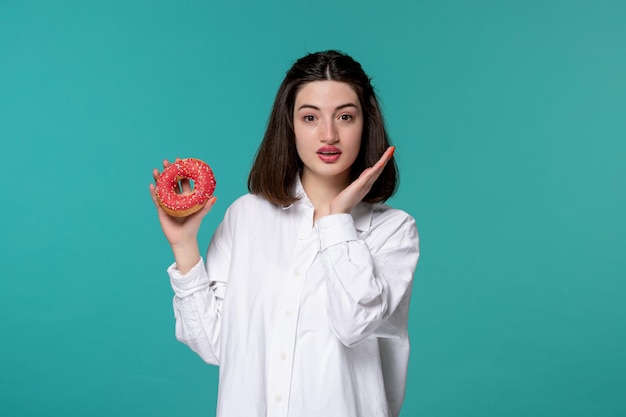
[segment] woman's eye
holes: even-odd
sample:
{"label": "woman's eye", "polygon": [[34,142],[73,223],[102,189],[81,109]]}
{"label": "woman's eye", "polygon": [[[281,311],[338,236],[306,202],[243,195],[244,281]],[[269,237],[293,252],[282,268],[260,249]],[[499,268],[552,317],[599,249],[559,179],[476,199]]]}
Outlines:
{"label": "woman's eye", "polygon": [[342,121],[351,121],[353,118],[353,116],[349,114],[343,114],[339,116]]}
{"label": "woman's eye", "polygon": [[306,122],[311,122],[315,121],[315,116],[311,115],[308,115],[304,116],[303,120]]}

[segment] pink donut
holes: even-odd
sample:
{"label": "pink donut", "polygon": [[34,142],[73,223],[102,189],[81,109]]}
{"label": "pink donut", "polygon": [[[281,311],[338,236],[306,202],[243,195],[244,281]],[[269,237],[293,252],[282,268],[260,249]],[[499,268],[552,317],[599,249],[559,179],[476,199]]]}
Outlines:
{"label": "pink donut", "polygon": [[[216,186],[216,182],[211,168],[204,162],[198,159],[192,158],[187,158],[175,162],[166,167],[161,173],[157,179],[156,184],[156,194],[159,204],[167,214],[176,217],[185,217],[198,211],[202,208],[213,194]],[[183,179],[187,179],[193,181],[193,189],[190,194],[177,194],[178,182]]]}

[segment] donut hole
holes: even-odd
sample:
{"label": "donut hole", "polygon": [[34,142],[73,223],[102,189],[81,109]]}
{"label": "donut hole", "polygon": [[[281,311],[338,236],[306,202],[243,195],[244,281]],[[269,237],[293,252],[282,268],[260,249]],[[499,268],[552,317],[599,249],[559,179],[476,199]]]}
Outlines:
{"label": "donut hole", "polygon": [[193,180],[184,178],[179,180],[178,179],[176,187],[174,187],[175,193],[178,195],[186,195],[190,194],[194,191],[195,187],[195,184]]}

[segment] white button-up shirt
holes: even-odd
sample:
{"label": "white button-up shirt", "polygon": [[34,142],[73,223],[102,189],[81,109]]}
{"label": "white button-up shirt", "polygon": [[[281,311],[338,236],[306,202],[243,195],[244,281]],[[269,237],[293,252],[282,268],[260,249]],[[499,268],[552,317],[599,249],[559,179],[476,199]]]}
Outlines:
{"label": "white button-up shirt", "polygon": [[414,220],[406,213],[382,204],[360,203],[351,213],[326,216],[313,223],[314,208],[297,181],[297,190],[300,200],[287,208],[278,207],[255,195],[245,195],[232,204],[210,242],[205,264],[201,261],[183,277],[173,264],[168,270],[173,288],[177,338],[199,354],[206,362],[220,366],[217,417],[396,417],[404,399],[409,345],[407,322],[412,280],[419,254],[418,236]]}

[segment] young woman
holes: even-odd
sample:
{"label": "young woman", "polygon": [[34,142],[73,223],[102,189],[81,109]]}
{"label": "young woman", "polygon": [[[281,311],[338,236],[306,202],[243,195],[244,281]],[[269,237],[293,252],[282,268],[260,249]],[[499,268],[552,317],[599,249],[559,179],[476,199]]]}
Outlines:
{"label": "young woman", "polygon": [[[248,180],[249,193],[231,204],[209,245],[205,263],[198,250],[197,235],[202,218],[210,211],[217,198],[212,198],[202,210],[182,220],[167,216],[157,203],[153,184],[150,188],[162,228],[171,246],[176,261],[168,270],[173,289],[177,338],[199,354],[206,362],[220,366],[217,416],[224,417],[290,416],[299,417],[375,417],[398,416],[404,397],[409,346],[407,322],[412,280],[419,253],[417,232],[414,220],[406,213],[383,204],[396,190],[396,167],[378,102],[368,76],[353,58],[333,50],[306,55],[294,64],[279,88],[267,128]],[[184,184],[182,192],[189,192],[189,184]]]}

